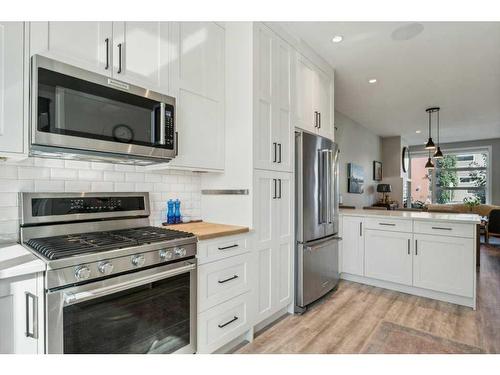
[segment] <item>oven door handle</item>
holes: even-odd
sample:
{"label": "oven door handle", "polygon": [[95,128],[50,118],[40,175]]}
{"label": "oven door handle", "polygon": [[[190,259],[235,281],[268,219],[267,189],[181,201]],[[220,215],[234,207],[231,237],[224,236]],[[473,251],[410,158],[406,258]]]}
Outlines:
{"label": "oven door handle", "polygon": [[78,303],[101,297],[128,289],[140,286],[166,278],[167,278],[191,271],[196,268],[196,264],[191,264],[173,269],[164,271],[153,275],[141,277],[134,280],[121,283],[107,287],[99,288],[87,291],[84,291],[76,293],[68,292],[63,294],[64,302],[64,306],[72,305]]}

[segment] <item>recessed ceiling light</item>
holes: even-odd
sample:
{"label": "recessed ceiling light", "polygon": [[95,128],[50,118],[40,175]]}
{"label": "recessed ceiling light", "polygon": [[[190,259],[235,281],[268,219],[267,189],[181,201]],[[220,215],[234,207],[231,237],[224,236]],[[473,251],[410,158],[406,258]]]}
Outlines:
{"label": "recessed ceiling light", "polygon": [[377,82],[377,79],[373,78],[371,79],[370,80],[369,78],[368,83],[372,84]]}
{"label": "recessed ceiling light", "polygon": [[416,130],[416,133],[419,134],[421,133],[421,130]]}
{"label": "recessed ceiling light", "polygon": [[332,42],[335,43],[340,43],[343,39],[344,38],[340,35],[336,35],[332,38]]}

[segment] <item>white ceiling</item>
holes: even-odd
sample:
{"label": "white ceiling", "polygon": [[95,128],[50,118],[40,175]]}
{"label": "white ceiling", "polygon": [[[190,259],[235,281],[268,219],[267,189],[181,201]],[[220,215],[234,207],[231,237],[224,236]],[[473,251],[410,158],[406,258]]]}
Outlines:
{"label": "white ceiling", "polygon": [[[285,22],[280,24],[289,32],[301,38],[335,68],[335,109],[382,136],[402,135],[411,145],[424,143],[427,136],[428,118],[425,109],[431,106],[440,106],[441,142],[449,142],[500,137],[500,22],[422,22],[424,29],[420,34],[409,40],[395,40],[390,36],[396,29],[412,24],[408,22]],[[335,44],[330,39],[335,35],[343,35],[343,42]],[[376,78],[378,83],[368,84],[369,78]],[[416,134],[415,130],[421,130],[422,134]]]}

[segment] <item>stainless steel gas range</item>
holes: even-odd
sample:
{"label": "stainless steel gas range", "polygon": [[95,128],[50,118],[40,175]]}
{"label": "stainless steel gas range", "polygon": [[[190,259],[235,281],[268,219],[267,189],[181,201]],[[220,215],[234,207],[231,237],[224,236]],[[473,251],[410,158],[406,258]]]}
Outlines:
{"label": "stainless steel gas range", "polygon": [[150,226],[148,217],[150,213],[148,193],[21,193],[21,243],[46,263],[45,293],[46,353],[194,353],[196,349],[196,237],[189,233]]}

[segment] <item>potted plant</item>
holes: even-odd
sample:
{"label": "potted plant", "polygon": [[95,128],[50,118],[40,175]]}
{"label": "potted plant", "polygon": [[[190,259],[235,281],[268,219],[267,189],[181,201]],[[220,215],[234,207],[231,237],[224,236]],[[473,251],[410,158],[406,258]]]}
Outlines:
{"label": "potted plant", "polygon": [[480,198],[476,196],[475,196],[464,197],[463,201],[466,207],[468,207],[469,211],[472,212],[473,208],[481,204],[480,199]]}

